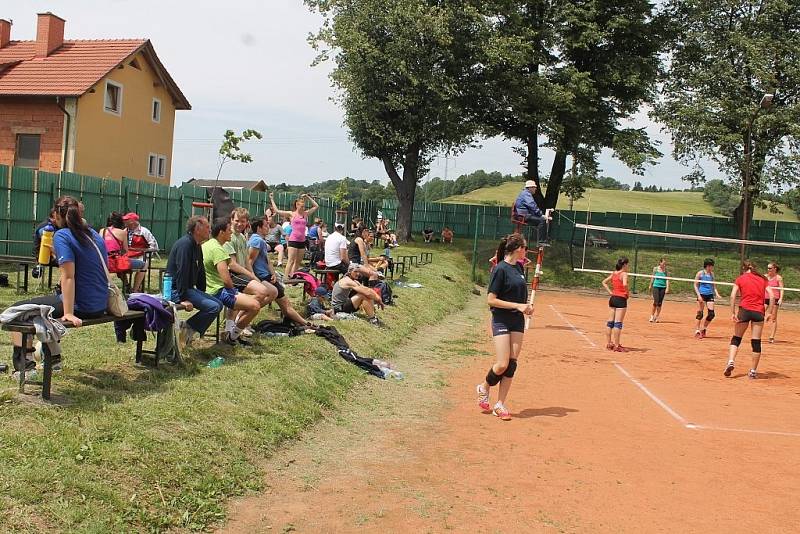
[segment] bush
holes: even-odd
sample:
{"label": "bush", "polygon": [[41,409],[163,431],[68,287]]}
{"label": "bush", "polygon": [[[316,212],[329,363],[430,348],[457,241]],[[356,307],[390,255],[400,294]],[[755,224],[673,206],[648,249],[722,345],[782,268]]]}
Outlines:
{"label": "bush", "polygon": [[704,200],[710,203],[715,212],[728,217],[732,215],[739,203],[739,196],[731,187],[727,185],[721,180],[715,179],[707,182],[704,188],[703,195]]}

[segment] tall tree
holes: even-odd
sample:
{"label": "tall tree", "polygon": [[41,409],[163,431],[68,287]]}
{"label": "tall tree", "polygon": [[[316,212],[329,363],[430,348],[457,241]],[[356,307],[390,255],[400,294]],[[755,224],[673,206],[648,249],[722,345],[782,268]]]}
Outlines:
{"label": "tall tree", "polygon": [[[695,163],[702,158],[710,158],[727,176],[728,182],[739,192],[740,200],[733,214],[739,226],[752,220],[753,205],[759,195],[771,188],[779,192],[797,183],[800,178],[800,0],[669,0],[665,6],[665,13],[672,22],[676,36],[663,78],[663,94],[653,116],[667,126],[673,138],[675,158],[686,163]],[[765,93],[775,93],[772,108],[758,113],[760,103]],[[706,180],[701,168],[697,166],[687,178],[695,183]],[[743,187],[749,171],[750,188]]]}
{"label": "tall tree", "polygon": [[427,172],[431,161],[438,154],[459,153],[470,143],[476,130],[471,109],[475,104],[469,90],[478,68],[475,51],[479,45],[480,17],[462,1],[419,0],[305,0],[306,5],[324,16],[323,28],[310,39],[319,51],[318,61],[333,59],[336,64],[331,75],[351,138],[364,157],[379,159],[382,163],[398,197],[397,234],[403,240],[411,239],[413,206],[417,183]]}
{"label": "tall tree", "polygon": [[659,41],[656,26],[652,18],[653,4],[644,0],[476,0],[492,29],[486,44],[487,66],[483,98],[487,133],[502,135],[521,144],[517,150],[524,158],[528,178],[540,183],[539,162],[540,143],[554,150],[555,156],[549,175],[546,194],[537,193],[537,201],[550,209],[556,206],[569,155],[589,152],[595,159],[602,148],[612,148],[616,156],[637,172],[642,172],[645,164],[660,156],[643,129],[622,127],[621,123],[638,110],[641,104],[652,98],[658,66]]}

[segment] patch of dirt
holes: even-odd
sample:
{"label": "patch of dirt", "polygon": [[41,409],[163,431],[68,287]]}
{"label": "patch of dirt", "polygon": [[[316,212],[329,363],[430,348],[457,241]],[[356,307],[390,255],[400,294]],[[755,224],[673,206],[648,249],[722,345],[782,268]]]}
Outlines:
{"label": "patch of dirt", "polygon": [[[793,530],[800,520],[796,499],[800,489],[800,416],[796,408],[800,377],[792,343],[765,345],[761,380],[722,377],[731,326],[723,307],[709,331],[712,339],[693,340],[692,304],[665,302],[662,324],[648,324],[649,303],[632,302],[623,333],[623,344],[638,350],[623,355],[604,350],[605,298],[547,292],[537,297],[535,328],[528,331],[509,403],[514,419],[508,423],[478,411],[473,391],[493,360],[484,298],[476,296],[465,311],[421,332],[400,349],[395,359],[408,376],[404,382],[370,382],[353,394],[350,405],[336,417],[310,430],[305,439],[273,458],[264,469],[268,492],[233,502],[224,532],[648,532],[776,532]],[[688,429],[638,388],[611,361],[618,362],[649,391],[691,423],[720,429]],[[798,313],[782,312],[779,340],[798,340]],[[736,377],[749,367],[749,343],[743,342]]]}

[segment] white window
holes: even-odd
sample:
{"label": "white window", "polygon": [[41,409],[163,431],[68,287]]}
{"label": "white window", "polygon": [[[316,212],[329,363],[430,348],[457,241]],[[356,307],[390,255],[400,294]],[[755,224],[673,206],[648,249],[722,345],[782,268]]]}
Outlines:
{"label": "white window", "polygon": [[157,176],[158,168],[158,155],[151,153],[148,157],[148,168],[147,175],[153,177]]}
{"label": "white window", "polygon": [[161,109],[161,102],[158,98],[153,98],[151,114],[152,121],[156,123],[160,123]]}
{"label": "white window", "polygon": [[166,175],[166,156],[160,155],[158,157],[158,162],[157,173],[158,177],[164,178]]}
{"label": "white window", "polygon": [[123,86],[115,82],[108,80],[106,82],[104,104],[104,108],[106,112],[120,116],[122,114],[122,108]]}

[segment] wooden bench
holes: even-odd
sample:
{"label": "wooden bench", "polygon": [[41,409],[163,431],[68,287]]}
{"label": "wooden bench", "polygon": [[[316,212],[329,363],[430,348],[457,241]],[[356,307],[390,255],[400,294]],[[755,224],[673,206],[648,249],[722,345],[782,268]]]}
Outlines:
{"label": "wooden bench", "polygon": [[[23,293],[27,293],[29,288],[29,277],[31,268],[38,264],[36,259],[26,256],[4,255],[0,255],[0,263],[16,264],[16,291],[18,294]],[[46,266],[48,270],[48,287],[52,287],[53,267],[53,263]]]}
{"label": "wooden bench", "polygon": [[[26,383],[42,386],[42,398],[48,401],[51,397],[52,367],[52,357],[46,345],[42,344],[43,370],[42,382],[27,382],[25,370],[19,372],[19,392],[24,394],[24,387]],[[98,318],[83,320],[81,328],[101,324],[124,320],[144,318],[146,312],[135,310],[129,310],[123,317],[116,317],[108,314]],[[2,325],[2,330],[21,334],[23,347],[28,346],[28,341],[35,337],[35,329],[34,324],[10,322]],[[153,367],[158,367],[158,356],[154,350],[148,350],[143,347],[144,341],[137,341],[135,360],[137,364],[144,364],[146,355],[151,360]],[[66,328],[74,328],[73,323],[62,322]],[[182,310],[184,306],[176,305],[177,310]]]}
{"label": "wooden bench", "polygon": [[433,253],[429,252],[424,252],[420,253],[420,265],[424,265],[429,264],[433,262]]}

